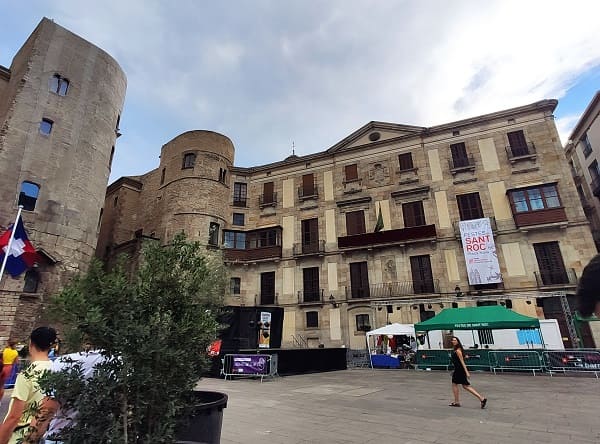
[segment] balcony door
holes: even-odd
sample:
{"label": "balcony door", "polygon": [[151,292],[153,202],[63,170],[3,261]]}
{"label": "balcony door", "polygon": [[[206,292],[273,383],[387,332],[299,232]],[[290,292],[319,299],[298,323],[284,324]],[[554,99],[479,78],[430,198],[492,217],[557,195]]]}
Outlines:
{"label": "balcony door", "polygon": [[261,305],[269,305],[275,303],[275,272],[266,272],[261,274],[261,283],[260,281],[261,288],[260,301]]}
{"label": "balcony door", "polygon": [[542,243],[534,244],[534,248],[542,282],[545,285],[561,284],[568,283],[568,278],[559,246],[558,242],[548,242]]}
{"label": "balcony door", "polygon": [[358,262],[356,263],[351,263],[350,266],[351,295],[352,298],[366,298],[370,297],[368,270],[367,262]]}
{"label": "balcony door", "polygon": [[451,150],[452,164],[453,168],[460,168],[469,166],[469,161],[466,149],[465,142],[453,144],[449,145]]}
{"label": "balcony door", "polygon": [[320,301],[319,274],[319,267],[312,267],[310,268],[303,268],[303,289],[304,295],[303,302],[316,302]]}
{"label": "balcony door", "polygon": [[429,255],[422,255],[418,256],[411,256],[410,259],[414,293],[416,294],[433,293],[435,289]]}
{"label": "balcony door", "polygon": [[318,234],[318,218],[302,220],[302,253],[305,254],[310,253],[314,253],[318,252],[319,237]]}

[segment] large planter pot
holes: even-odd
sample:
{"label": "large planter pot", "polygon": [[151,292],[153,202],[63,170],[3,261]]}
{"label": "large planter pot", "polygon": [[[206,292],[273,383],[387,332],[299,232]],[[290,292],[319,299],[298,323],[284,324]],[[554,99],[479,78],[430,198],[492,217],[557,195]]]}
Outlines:
{"label": "large planter pot", "polygon": [[176,435],[177,443],[220,444],[221,433],[223,414],[223,409],[227,407],[227,402],[228,398],[226,394],[218,392],[202,391],[194,391],[191,395],[194,406],[188,416],[182,419],[180,424],[177,429]]}

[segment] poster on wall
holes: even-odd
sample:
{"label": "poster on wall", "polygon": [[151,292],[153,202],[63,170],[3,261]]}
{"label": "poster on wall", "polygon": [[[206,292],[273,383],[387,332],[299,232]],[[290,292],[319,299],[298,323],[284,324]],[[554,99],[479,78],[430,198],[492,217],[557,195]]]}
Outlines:
{"label": "poster on wall", "polygon": [[270,338],[271,316],[271,312],[260,312],[260,321],[258,324],[258,348],[270,348]]}
{"label": "poster on wall", "polygon": [[459,221],[462,244],[466,263],[469,282],[470,285],[477,285],[498,283],[502,282],[495,244],[489,218]]}

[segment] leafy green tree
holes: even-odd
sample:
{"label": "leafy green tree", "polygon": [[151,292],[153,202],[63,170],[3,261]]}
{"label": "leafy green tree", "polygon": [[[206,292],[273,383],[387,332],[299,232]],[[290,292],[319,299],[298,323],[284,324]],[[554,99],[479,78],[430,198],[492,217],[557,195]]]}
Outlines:
{"label": "leafy green tree", "polygon": [[206,366],[206,348],[216,336],[218,329],[217,315],[222,308],[226,279],[226,269],[220,256],[206,251],[197,243],[187,241],[181,233],[168,245],[162,246],[152,240],[143,246],[140,262],[133,270],[128,268],[128,258],[122,258],[112,270],[106,272],[100,262],[92,263],[87,273],[73,280],[52,302],[51,313],[61,325],[61,333],[68,348],[75,349],[88,341],[106,354],[106,360],[88,381],[83,381],[77,365],[68,371],[48,375],[41,380],[41,386],[60,401],[63,408],[78,411],[77,419],[67,431],[65,443],[172,443],[177,419],[185,414],[191,403],[188,397]]}

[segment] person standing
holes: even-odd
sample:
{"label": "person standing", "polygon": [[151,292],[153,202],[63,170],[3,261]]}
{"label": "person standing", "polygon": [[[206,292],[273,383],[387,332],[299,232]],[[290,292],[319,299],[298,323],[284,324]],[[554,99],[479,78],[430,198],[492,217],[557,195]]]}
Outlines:
{"label": "person standing", "polygon": [[487,399],[477,392],[470,384],[468,380],[470,373],[468,370],[464,360],[464,349],[460,341],[457,337],[452,337],[452,342],[453,350],[451,358],[454,368],[452,376],[452,389],[455,400],[448,405],[454,407],[461,407],[459,396],[459,385],[462,385],[463,388],[474,396],[479,399],[480,403],[481,409],[485,408],[487,403]]}
{"label": "person standing", "polygon": [[16,344],[16,341],[9,339],[6,347],[3,351],[2,356],[2,361],[3,365],[2,370],[0,374],[0,404],[3,397],[5,384],[10,377],[12,373],[14,366],[17,362],[18,358],[18,353],[15,348]]}
{"label": "person standing", "polygon": [[8,412],[3,422],[0,426],[0,444],[15,444],[24,437],[34,416],[34,407],[41,402],[44,396],[36,382],[43,372],[50,369],[51,362],[48,357],[48,351],[56,340],[56,331],[50,327],[38,327],[30,334],[29,353],[32,362],[29,367],[18,375],[11,398]]}

